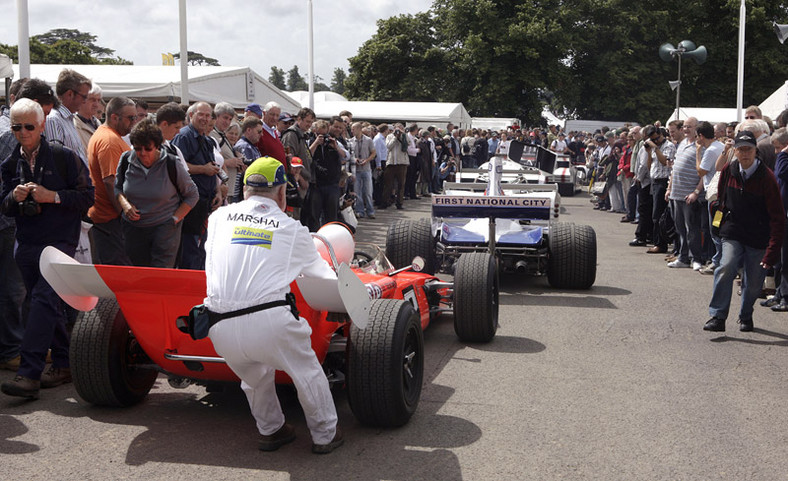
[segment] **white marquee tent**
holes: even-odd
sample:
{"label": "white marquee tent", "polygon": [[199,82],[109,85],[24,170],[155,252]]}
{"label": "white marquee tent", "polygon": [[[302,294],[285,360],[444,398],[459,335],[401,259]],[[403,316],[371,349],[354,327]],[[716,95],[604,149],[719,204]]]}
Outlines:
{"label": "white marquee tent", "polygon": [[[732,122],[737,120],[737,108],[710,108],[688,107],[680,107],[681,112],[680,119],[685,120],[689,117],[694,117],[700,121],[707,121],[712,123],[723,122]],[[677,118],[676,111],[675,109],[672,114],[665,123],[665,126],[669,122]]]}
{"label": "white marquee tent", "polygon": [[788,80],[783,85],[774,92],[763,102],[759,106],[763,115],[767,116],[774,120],[778,117],[780,113],[788,107]]}
{"label": "white marquee tent", "polygon": [[[471,126],[471,118],[464,106],[460,103],[418,102],[372,101],[349,101],[340,95],[332,92],[315,92],[314,107],[317,118],[329,118],[344,110],[350,111],[353,115],[354,120],[393,122],[417,123],[422,127],[433,124],[440,128],[445,128],[446,124],[450,122],[463,128]],[[301,91],[287,92],[292,98],[303,105],[308,107],[308,93]]]}
{"label": "white marquee tent", "polygon": [[[180,69],[172,66],[100,65],[55,65],[33,64],[31,68],[31,76],[41,79],[54,86],[61,71],[65,68],[73,69],[94,81],[101,87],[105,98],[120,96],[137,97],[152,101],[180,101]],[[188,70],[189,76],[189,94],[192,101],[201,100],[213,103],[225,101],[240,109],[253,102],[263,105],[270,101],[275,101],[281,105],[283,110],[295,113],[300,109],[300,104],[247,67],[228,67],[190,66]],[[18,78],[19,73],[18,66],[14,65],[14,77]]]}

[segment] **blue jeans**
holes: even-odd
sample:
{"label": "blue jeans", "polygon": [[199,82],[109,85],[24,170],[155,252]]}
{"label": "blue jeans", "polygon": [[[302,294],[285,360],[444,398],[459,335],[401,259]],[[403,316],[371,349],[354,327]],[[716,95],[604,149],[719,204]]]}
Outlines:
{"label": "blue jeans", "polygon": [[361,217],[365,215],[374,215],[373,194],[372,171],[356,171],[355,189],[358,199],[355,205],[358,216]]}
{"label": "blue jeans", "polygon": [[722,239],[711,231],[711,225],[713,221],[713,216],[709,210],[707,203],[706,213],[708,217],[708,221],[710,229],[710,236],[714,246],[715,250],[714,254],[711,258],[713,266],[717,267],[720,265],[722,256]]}
{"label": "blue jeans", "polygon": [[[69,337],[66,328],[65,304],[40,273],[39,266],[39,258],[45,246],[20,244],[17,248],[15,256],[30,298],[30,309],[21,347],[21,360],[18,374],[36,380],[40,379],[46,363],[47,351],[51,348],[54,367],[59,368],[69,367]],[[76,245],[54,244],[54,246],[70,256],[74,255]]]}
{"label": "blue jeans", "polygon": [[688,264],[691,260],[695,262],[704,263],[705,259],[704,253],[702,249],[701,226],[701,205],[699,201],[688,204],[683,200],[674,200],[674,223],[679,242],[679,253],[678,258],[680,261]]}
{"label": "blue jeans", "polygon": [[722,238],[722,257],[720,267],[715,270],[712,299],[709,305],[709,314],[713,317],[724,320],[728,318],[732,294],[733,283],[739,268],[743,266],[742,277],[742,286],[741,305],[739,315],[739,319],[752,319],[753,306],[761,291],[766,272],[760,265],[766,249],[758,249],[746,246],[738,241]]}
{"label": "blue jeans", "polygon": [[0,361],[8,360],[18,356],[25,328],[25,322],[22,308],[26,290],[18,267],[14,258],[15,236],[15,227],[12,225],[0,231]]}

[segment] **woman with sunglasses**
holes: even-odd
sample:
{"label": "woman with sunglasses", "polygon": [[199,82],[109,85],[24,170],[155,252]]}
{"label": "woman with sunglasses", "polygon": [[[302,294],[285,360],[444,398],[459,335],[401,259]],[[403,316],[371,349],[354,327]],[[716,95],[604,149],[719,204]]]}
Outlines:
{"label": "woman with sunglasses", "polygon": [[123,154],[118,165],[115,187],[115,193],[123,210],[122,214],[126,251],[133,265],[170,268],[174,267],[181,238],[182,220],[197,202],[199,197],[197,188],[182,163],[165,149],[161,148],[163,141],[162,132],[152,120],[145,119],[134,127],[130,135],[133,150]]}

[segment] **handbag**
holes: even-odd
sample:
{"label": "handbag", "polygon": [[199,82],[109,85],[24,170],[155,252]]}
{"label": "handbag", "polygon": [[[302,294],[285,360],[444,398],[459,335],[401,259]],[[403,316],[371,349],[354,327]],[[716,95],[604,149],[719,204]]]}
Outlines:
{"label": "handbag", "polygon": [[605,181],[595,181],[592,186],[591,191],[592,194],[598,195],[602,195],[606,192],[607,186],[607,182]]}
{"label": "handbag", "polygon": [[709,184],[706,190],[705,197],[708,202],[711,202],[717,199],[718,195],[718,187],[721,174],[721,171],[716,171]]}

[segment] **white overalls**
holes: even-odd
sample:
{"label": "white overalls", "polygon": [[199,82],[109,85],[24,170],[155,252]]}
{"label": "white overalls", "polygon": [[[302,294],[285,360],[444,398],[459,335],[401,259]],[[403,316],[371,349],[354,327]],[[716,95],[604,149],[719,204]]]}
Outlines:
{"label": "white overalls", "polygon": [[[254,195],[247,200],[220,208],[210,216],[206,246],[207,307],[214,312],[223,313],[277,300],[284,300],[290,284],[300,274],[309,277],[336,279],[336,274],[318,254],[307,228],[284,214],[272,199]],[[288,306],[281,306],[218,322],[210,329],[209,336],[217,352],[240,378],[259,432],[264,435],[271,435],[284,425],[285,419],[275,391],[275,370],[284,371],[293,379],[314,444],[328,444],[335,436],[337,415],[326,377],[311,347],[311,328],[305,319],[295,319]]]}

